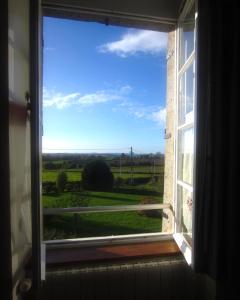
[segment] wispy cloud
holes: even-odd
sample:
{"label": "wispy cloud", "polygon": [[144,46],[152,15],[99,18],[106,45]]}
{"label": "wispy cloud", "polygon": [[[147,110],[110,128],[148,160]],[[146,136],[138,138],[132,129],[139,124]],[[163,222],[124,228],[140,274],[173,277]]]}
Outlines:
{"label": "wispy cloud", "polygon": [[154,121],[156,123],[161,126],[165,123],[166,115],[166,108],[153,105],[148,106],[134,102],[130,102],[126,100],[127,101],[123,101],[120,105],[120,110],[124,111],[125,112],[138,119],[142,119]]}
{"label": "wispy cloud", "polygon": [[153,112],[151,116],[153,118],[151,119],[155,121],[159,124],[161,124],[165,122],[166,118],[166,108],[161,108],[157,111]]}
{"label": "wispy cloud", "polygon": [[122,99],[122,98],[121,94],[113,93],[109,92],[102,90],[104,91],[98,91],[95,93],[83,95],[84,96],[79,97],[78,102],[78,104],[83,105],[93,105],[99,103],[109,102],[110,101]]}
{"label": "wispy cloud", "polygon": [[43,91],[43,105],[45,108],[50,107],[61,109],[67,108],[72,106],[81,108],[100,104],[110,102],[114,102],[114,107],[112,107],[113,112],[120,112],[131,115],[133,117],[139,119],[151,120],[161,126],[165,121],[166,113],[166,109],[155,105],[145,105],[136,101],[131,101],[132,95],[131,96],[132,87],[128,85],[124,85],[115,90],[103,90],[97,91],[93,93],[83,94],[76,92],[68,94],[65,94],[44,88]]}
{"label": "wispy cloud", "polygon": [[98,51],[105,53],[107,52],[114,53],[122,57],[127,57],[127,56],[136,54],[137,52],[141,52],[151,54],[157,54],[166,49],[167,43],[167,34],[165,33],[155,31],[139,30],[131,29],[125,34],[121,37],[121,39],[116,41],[107,43],[98,47]]}
{"label": "wispy cloud", "polygon": [[65,94],[44,88],[43,91],[43,103],[44,107],[55,107],[59,109],[66,108],[72,106],[90,106],[111,101],[118,100],[123,100],[126,95],[131,91],[131,87],[128,85],[119,87],[121,88],[114,90],[102,90],[87,94],[82,94],[78,92],[71,93],[69,94]]}
{"label": "wispy cloud", "polygon": [[46,107],[55,107],[59,109],[62,109],[73,105],[77,103],[77,99],[80,97],[80,93],[72,93],[65,95],[59,92],[57,92],[54,90],[49,90],[45,88],[43,88],[43,106]]}

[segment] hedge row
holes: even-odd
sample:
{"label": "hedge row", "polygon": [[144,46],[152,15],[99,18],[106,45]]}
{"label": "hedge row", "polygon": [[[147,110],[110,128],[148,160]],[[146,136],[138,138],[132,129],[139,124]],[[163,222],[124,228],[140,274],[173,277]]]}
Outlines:
{"label": "hedge row", "polygon": [[[43,194],[55,194],[58,192],[59,192],[57,188],[56,182],[46,181],[42,183],[42,190]],[[67,182],[64,187],[63,191],[70,192],[74,192],[81,191],[81,181],[67,181]]]}
{"label": "hedge row", "polygon": [[[147,184],[150,180],[153,180],[149,177],[144,177],[134,178],[132,183],[130,178],[125,178],[117,177],[114,181],[114,185],[115,187],[119,187],[132,184],[135,185]],[[57,187],[56,182],[46,181],[42,183],[42,190],[43,194],[55,194],[59,192],[60,192]],[[82,181],[67,181],[67,182],[64,187],[63,191],[70,192],[77,192],[82,190]]]}

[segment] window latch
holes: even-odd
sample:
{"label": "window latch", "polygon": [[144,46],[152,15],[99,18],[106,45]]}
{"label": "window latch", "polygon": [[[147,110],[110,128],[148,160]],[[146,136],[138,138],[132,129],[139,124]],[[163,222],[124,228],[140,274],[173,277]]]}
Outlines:
{"label": "window latch", "polygon": [[31,104],[30,95],[28,91],[25,93],[25,99],[27,103],[26,107],[28,112],[32,111],[31,110]]}

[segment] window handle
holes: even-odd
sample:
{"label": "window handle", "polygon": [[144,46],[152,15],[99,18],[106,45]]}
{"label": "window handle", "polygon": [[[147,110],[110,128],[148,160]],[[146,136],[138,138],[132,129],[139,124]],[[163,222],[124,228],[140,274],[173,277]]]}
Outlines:
{"label": "window handle", "polygon": [[25,94],[25,99],[27,103],[27,107],[26,105],[27,111],[29,111],[30,113],[31,109],[31,101],[29,92],[27,91]]}

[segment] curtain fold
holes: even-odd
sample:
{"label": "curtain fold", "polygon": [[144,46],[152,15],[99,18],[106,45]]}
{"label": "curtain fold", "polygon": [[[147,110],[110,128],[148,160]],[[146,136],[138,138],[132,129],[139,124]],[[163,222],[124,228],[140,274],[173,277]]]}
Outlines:
{"label": "curtain fold", "polygon": [[237,246],[239,231],[239,213],[237,205],[240,200],[240,175],[240,165],[239,161],[240,151],[240,112],[239,107],[240,97],[239,93],[240,89],[239,75],[240,71],[239,24],[237,1],[218,1],[198,0],[197,45],[198,49],[197,56],[197,116],[196,139],[195,196],[193,267],[195,271],[207,273],[218,282],[218,297],[227,297],[227,292],[234,287],[234,280],[235,276],[234,271],[236,267],[239,250]]}

